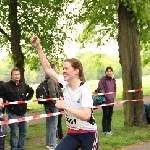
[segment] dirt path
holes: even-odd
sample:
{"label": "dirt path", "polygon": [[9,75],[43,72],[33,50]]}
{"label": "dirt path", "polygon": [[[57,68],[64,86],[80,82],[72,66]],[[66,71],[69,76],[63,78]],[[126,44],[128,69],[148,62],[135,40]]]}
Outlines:
{"label": "dirt path", "polygon": [[[39,123],[46,121],[45,120],[45,118],[41,118],[39,119],[35,119],[28,122],[28,125]],[[123,104],[119,103],[120,104],[115,104],[114,106],[114,110],[115,110],[123,109]],[[27,116],[34,116],[42,114],[46,114],[45,113],[43,110],[42,112],[32,113],[27,113]],[[144,100],[143,98],[144,102],[145,105],[147,103],[150,102],[150,96],[144,96]],[[94,112],[101,112],[101,108],[94,110]]]}

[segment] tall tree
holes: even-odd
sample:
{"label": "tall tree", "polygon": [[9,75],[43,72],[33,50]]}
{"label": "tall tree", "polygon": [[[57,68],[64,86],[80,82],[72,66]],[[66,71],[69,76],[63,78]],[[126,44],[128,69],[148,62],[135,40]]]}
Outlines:
{"label": "tall tree", "polygon": [[[37,54],[33,48],[30,43],[30,37],[34,34],[39,36],[44,49],[49,61],[55,61],[59,59],[60,55],[62,59],[64,55],[63,47],[63,43],[66,37],[66,18],[64,15],[66,9],[65,5],[66,3],[61,0],[41,0],[43,1],[31,0],[33,1],[27,0],[22,1],[20,0],[6,0],[2,1],[1,0],[0,14],[1,12],[0,31],[0,43],[1,47],[6,46],[11,58],[12,58],[14,65],[21,69],[21,76],[24,81],[24,65],[27,64],[29,65],[31,69],[35,69],[39,67],[39,63],[38,59]],[[62,16],[64,16],[64,20],[60,23]]]}
{"label": "tall tree", "polygon": [[[107,41],[111,39],[118,39],[120,61],[122,68],[123,90],[128,90],[133,89],[131,90],[142,88],[142,75],[141,71],[140,48],[140,42],[147,45],[149,36],[150,20],[149,12],[150,2],[141,0],[136,1],[134,0],[88,0],[83,2],[82,8],[80,12],[79,20],[87,26],[80,37],[80,41],[91,40],[92,42],[96,42],[100,45],[104,44],[102,40],[104,36]],[[135,102],[125,102],[124,107],[125,125],[131,126],[135,125],[143,127],[147,125],[144,108],[143,102]],[[135,100],[143,98],[143,94],[141,90],[140,92],[130,93],[123,93],[123,99],[131,100]]]}

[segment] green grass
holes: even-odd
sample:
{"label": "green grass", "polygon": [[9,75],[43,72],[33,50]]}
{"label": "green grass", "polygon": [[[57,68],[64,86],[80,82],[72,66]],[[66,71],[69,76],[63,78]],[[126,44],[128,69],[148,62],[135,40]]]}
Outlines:
{"label": "green grass", "polygon": [[[118,110],[114,111],[112,122],[112,130],[114,133],[114,135],[112,136],[107,136],[103,135],[101,126],[102,114],[103,113],[95,113],[94,116],[96,120],[96,122],[98,126],[99,137],[100,141],[99,150],[113,150],[118,149],[131,145],[146,141],[150,140],[150,135],[149,137],[150,130],[150,126],[149,126],[146,128],[132,127],[128,127],[124,126],[124,121],[123,110]],[[31,124],[28,128],[28,130],[26,142],[26,149],[29,150],[45,150],[45,123],[46,122],[32,125]],[[64,134],[66,134],[66,126],[64,118],[62,121]],[[6,150],[8,150],[9,145],[8,140],[9,142],[9,134],[6,139]]]}
{"label": "green grass", "polygon": [[[143,93],[146,97],[146,95],[150,95],[150,76],[145,76],[142,78],[143,86]],[[28,106],[29,112],[36,112],[43,111],[43,109],[42,105],[40,105],[36,102],[31,102],[33,103],[28,103]],[[117,90],[116,99],[114,100],[121,100],[122,98],[122,93],[123,89],[122,84],[122,79],[116,79]],[[98,85],[99,80],[90,80],[92,81],[87,81],[87,82],[91,88],[92,91],[94,92]],[[33,87],[34,91],[38,85],[38,84],[34,85],[30,85]],[[33,100],[37,99],[36,98],[34,93],[34,95]]]}

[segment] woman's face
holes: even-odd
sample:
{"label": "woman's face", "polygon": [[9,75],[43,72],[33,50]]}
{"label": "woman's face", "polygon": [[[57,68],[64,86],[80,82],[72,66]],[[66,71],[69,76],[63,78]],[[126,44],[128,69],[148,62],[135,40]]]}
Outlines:
{"label": "woman's face", "polygon": [[63,68],[63,72],[64,80],[67,81],[68,81],[74,78],[79,74],[79,70],[77,69],[75,69],[72,67],[70,62],[64,62]]}
{"label": "woman's face", "polygon": [[109,68],[106,72],[106,74],[107,76],[112,77],[113,73],[114,72],[110,69]]}

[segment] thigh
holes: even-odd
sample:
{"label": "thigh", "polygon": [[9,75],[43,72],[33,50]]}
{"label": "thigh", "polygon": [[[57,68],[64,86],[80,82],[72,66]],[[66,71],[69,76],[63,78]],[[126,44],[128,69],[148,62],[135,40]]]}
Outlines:
{"label": "thigh", "polygon": [[[11,130],[10,132],[14,134],[16,134],[16,133],[18,129],[18,125],[19,123],[18,122],[14,122],[14,123],[9,124],[9,126]],[[18,116],[15,114],[8,113],[8,117],[9,121],[11,119],[18,119]]]}
{"label": "thigh", "polygon": [[86,133],[82,135],[81,150],[98,150],[98,142],[99,144],[98,132],[96,131],[97,132]]}
{"label": "thigh", "polygon": [[27,130],[27,122],[25,121],[21,122],[19,122],[19,126],[18,124],[19,128],[19,132],[21,132],[25,133]]}
{"label": "thigh", "polygon": [[113,114],[113,106],[109,106],[109,116],[112,116]]}
{"label": "thigh", "polygon": [[109,112],[109,106],[104,106],[102,107],[103,111],[103,116],[108,116]]}
{"label": "thigh", "polygon": [[4,135],[4,137],[0,137],[0,150],[4,150],[5,137]]}
{"label": "thigh", "polygon": [[80,147],[80,142],[76,139],[78,138],[74,138],[76,137],[72,134],[67,134],[65,138],[58,144],[55,150],[78,150]]}

